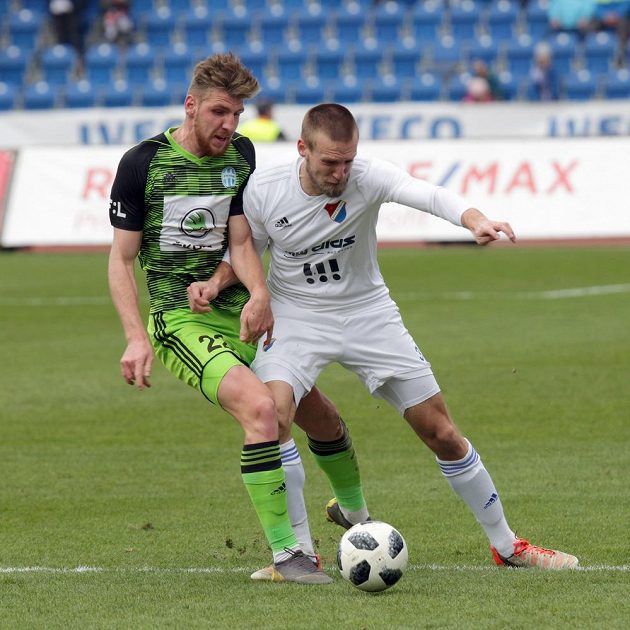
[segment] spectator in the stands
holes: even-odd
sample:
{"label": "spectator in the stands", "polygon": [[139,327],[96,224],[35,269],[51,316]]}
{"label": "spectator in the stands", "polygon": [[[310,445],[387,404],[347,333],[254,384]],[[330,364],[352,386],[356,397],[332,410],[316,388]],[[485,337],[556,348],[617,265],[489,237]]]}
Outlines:
{"label": "spectator in the stands", "polygon": [[595,30],[613,30],[617,33],[618,43],[615,62],[618,67],[623,67],[627,65],[628,46],[628,42],[630,38],[630,0],[595,0],[595,7],[592,24]]}
{"label": "spectator in the stands", "polygon": [[131,43],[133,37],[134,27],[133,21],[130,14],[128,0],[110,0],[104,8],[102,23],[103,35],[107,42],[124,47]]}
{"label": "spectator in the stands", "polygon": [[482,78],[486,80],[492,100],[504,100],[504,93],[500,83],[497,77],[488,64],[484,61],[480,59],[474,59],[472,63],[472,76]]}
{"label": "spectator in the stands", "polygon": [[559,95],[559,81],[558,74],[554,66],[552,51],[550,45],[546,42],[539,42],[534,49],[534,60],[529,74],[529,78],[531,93],[537,99],[543,101],[557,100]]}
{"label": "spectator in the stands", "polygon": [[549,25],[552,32],[570,32],[578,34],[582,39],[590,29],[593,16],[594,16],[596,5],[596,0],[550,0],[548,8]]}
{"label": "spectator in the stands", "polygon": [[466,85],[466,93],[463,100],[469,103],[486,103],[495,100],[492,95],[488,80],[479,76],[471,76]]}
{"label": "spectator in the stands", "polygon": [[81,56],[84,49],[83,35],[81,25],[81,19],[84,8],[84,0],[49,0],[48,8],[52,21],[55,39],[57,44],[65,44],[73,46]]}

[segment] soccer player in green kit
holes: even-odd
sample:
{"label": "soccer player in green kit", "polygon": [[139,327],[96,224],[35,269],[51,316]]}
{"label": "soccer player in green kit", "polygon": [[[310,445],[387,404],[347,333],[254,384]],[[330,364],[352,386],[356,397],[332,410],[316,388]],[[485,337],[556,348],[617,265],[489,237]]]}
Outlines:
{"label": "soccer player in green kit", "polygon": [[[110,218],[114,231],[108,270],[110,289],[128,343],[120,362],[124,381],[141,389],[149,386],[154,351],[168,370],[233,416],[245,431],[240,463],[242,478],[273,553],[272,580],[316,584],[332,582],[315,560],[301,550],[288,516],[284,469],[281,464],[277,416],[271,393],[247,367],[254,357],[258,339],[271,340],[273,317],[261,262],[252,244],[249,228],[242,211],[242,191],[256,163],[253,145],[247,138],[235,132],[245,100],[254,96],[259,88],[256,78],[232,55],[215,54],[196,65],[184,105],[186,117],[182,125],[139,143],[122,156],[111,191]],[[342,433],[335,407],[314,388],[298,412],[333,427],[337,439]],[[150,301],[148,333],[139,310],[134,271],[136,257],[146,272]],[[209,280],[209,311],[196,314],[189,309],[187,289],[192,282]],[[349,466],[358,475],[351,446],[344,434]],[[222,262],[229,244],[230,264]],[[234,273],[242,283],[235,283]]]}

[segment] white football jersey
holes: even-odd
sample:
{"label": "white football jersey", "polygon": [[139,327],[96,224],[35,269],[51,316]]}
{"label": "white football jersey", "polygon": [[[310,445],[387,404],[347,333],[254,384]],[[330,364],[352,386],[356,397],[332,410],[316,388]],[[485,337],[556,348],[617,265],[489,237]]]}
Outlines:
{"label": "white football jersey", "polygon": [[412,177],[399,167],[379,159],[355,158],[347,186],[340,198],[335,199],[324,196],[309,196],[303,191],[299,179],[299,170],[303,157],[291,162],[255,170],[246,187],[243,200],[244,211],[256,240],[269,238],[271,257],[268,282],[272,296],[279,301],[296,304],[316,310],[337,310],[344,308],[360,308],[387,297],[389,293],[378,267],[376,227],[380,206],[386,202],[397,202],[441,217],[461,226],[461,214],[469,207],[461,197],[445,189]]}

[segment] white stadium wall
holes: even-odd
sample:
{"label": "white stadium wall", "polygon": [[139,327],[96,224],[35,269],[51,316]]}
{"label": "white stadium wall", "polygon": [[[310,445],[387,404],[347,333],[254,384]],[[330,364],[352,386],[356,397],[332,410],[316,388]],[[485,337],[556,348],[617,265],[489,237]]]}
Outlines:
{"label": "white stadium wall", "polygon": [[[629,176],[630,136],[611,138],[588,138],[490,139],[361,141],[361,154],[377,156],[399,165],[415,176],[452,189],[491,216],[509,220],[521,239],[630,238],[630,203],[627,190]],[[112,240],[108,214],[109,192],[118,162],[127,145],[97,146],[27,146],[19,149],[6,202],[0,241],[2,247],[107,245]],[[386,204],[382,209],[378,226],[379,241],[407,242],[468,240],[467,231],[426,214],[393,204]],[[258,146],[259,165],[297,155],[294,142]]]}
{"label": "white stadium wall", "polygon": [[[487,103],[481,105],[449,102],[417,103],[355,104],[350,107],[358,120],[362,140],[386,140],[474,138],[522,138],[630,136],[630,108],[625,100],[537,103]],[[20,148],[25,146],[110,145],[130,145],[180,123],[184,108],[177,106],[165,108],[150,108],[76,109],[36,111],[13,111],[0,113],[0,148]],[[277,105],[274,112],[289,139],[297,139],[306,106]],[[256,112],[250,104],[243,115],[243,121]]]}

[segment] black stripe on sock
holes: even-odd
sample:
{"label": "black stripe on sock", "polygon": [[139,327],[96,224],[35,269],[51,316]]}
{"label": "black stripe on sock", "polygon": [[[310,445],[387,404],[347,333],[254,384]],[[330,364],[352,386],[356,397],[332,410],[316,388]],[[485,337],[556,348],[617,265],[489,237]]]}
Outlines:
{"label": "black stripe on sock", "polygon": [[278,469],[282,465],[281,461],[278,441],[273,441],[261,443],[244,445],[241,455],[241,474],[269,471]]}
{"label": "black stripe on sock", "polygon": [[352,448],[352,441],[350,437],[345,423],[340,419],[343,430],[342,436],[337,440],[328,442],[326,441],[319,441],[307,436],[308,446],[312,453],[318,456],[328,456],[351,450]]}

